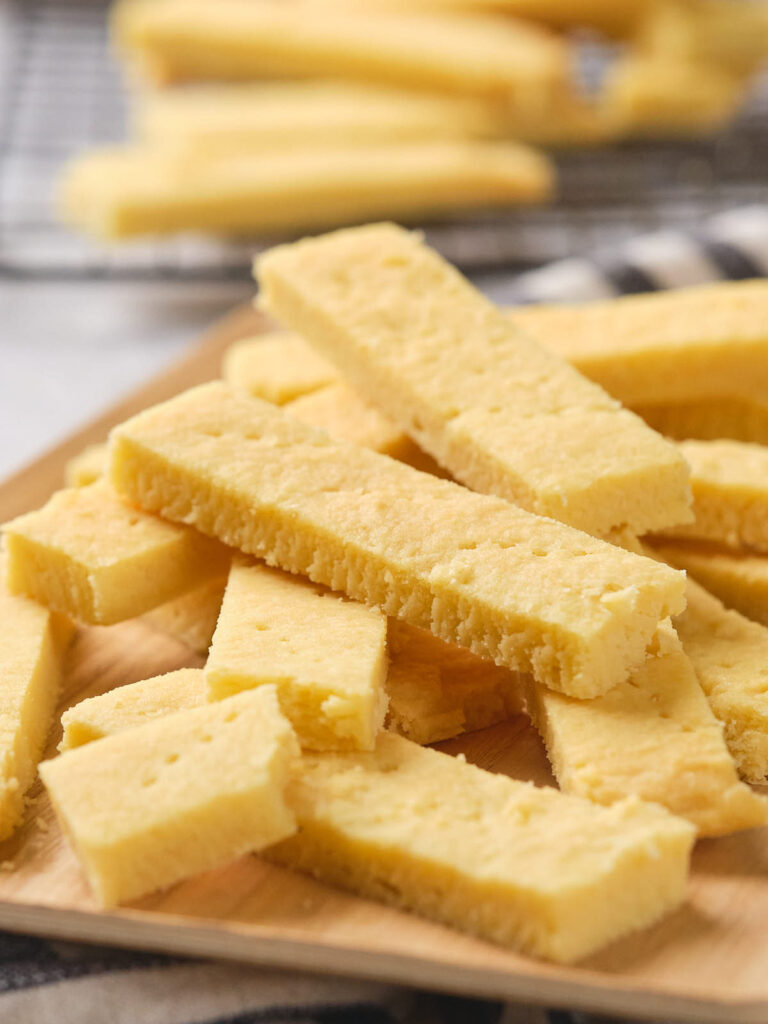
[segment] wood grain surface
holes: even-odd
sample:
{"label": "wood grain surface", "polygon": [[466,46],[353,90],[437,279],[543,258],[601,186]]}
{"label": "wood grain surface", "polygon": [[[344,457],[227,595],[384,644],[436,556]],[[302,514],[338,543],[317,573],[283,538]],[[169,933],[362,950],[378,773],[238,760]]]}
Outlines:
{"label": "wood grain surface", "polygon": [[[697,844],[688,903],[657,926],[615,944],[580,965],[566,968],[531,960],[420,919],[335,890],[251,856],[119,910],[104,912],[95,907],[75,858],[55,822],[47,799],[40,789],[34,790],[27,822],[0,850],[0,928],[58,937],[373,978],[464,993],[638,1016],[706,1022],[768,1021],[768,828]],[[264,329],[267,321],[252,309],[240,309],[218,325],[186,359],[0,487],[0,521],[41,504],[62,482],[64,462],[87,444],[103,440],[111,426],[140,409],[218,374],[221,354],[233,340]],[[111,627],[80,629],[68,654],[61,710],[82,698],[174,668],[202,663],[183,646],[140,621]],[[544,784],[552,781],[541,744],[524,718],[439,745],[491,770]],[[52,756],[61,734],[55,729],[47,756]]]}

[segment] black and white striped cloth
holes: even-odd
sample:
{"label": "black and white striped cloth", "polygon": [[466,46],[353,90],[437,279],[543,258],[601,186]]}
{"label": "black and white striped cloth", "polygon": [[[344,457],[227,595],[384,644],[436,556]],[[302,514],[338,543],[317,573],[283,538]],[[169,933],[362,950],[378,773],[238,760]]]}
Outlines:
{"label": "black and white striped cloth", "polygon": [[[284,972],[230,964],[198,962],[150,954],[115,951],[0,933],[0,1023],[5,1024],[210,1024],[438,1024],[593,1024],[590,1015],[423,993],[385,985]],[[698,232],[664,231],[637,237],[617,249],[577,259],[563,260],[512,278],[494,280],[486,289],[498,302],[574,302],[696,284],[719,279],[735,280],[768,275],[768,207],[749,207],[712,217]]]}
{"label": "black and white striped cloth", "polygon": [[684,287],[720,280],[739,280],[768,276],[768,206],[749,206],[713,216],[698,231],[664,230],[631,238],[621,247],[580,257],[561,260],[522,274],[493,289],[495,300],[509,304],[582,302],[609,298],[621,295]]}

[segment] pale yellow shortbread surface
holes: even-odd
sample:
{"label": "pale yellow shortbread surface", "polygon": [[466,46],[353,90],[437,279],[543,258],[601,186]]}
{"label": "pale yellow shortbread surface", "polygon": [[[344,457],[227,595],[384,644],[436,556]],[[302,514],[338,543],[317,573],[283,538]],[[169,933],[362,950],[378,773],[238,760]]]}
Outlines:
{"label": "pale yellow shortbread surface", "polygon": [[115,489],[130,500],[169,519],[190,524],[228,544],[360,600],[511,669],[530,671],[541,681],[577,696],[595,696],[620,683],[643,659],[659,620],[682,609],[685,576],[679,572],[518,508],[501,499],[475,493],[358,446],[333,441],[328,435],[290,418],[279,409],[216,381],[190,390],[127,421],[112,432],[110,474]]}
{"label": "pale yellow shortbread surface", "polygon": [[535,25],[510,19],[455,16],[449,19],[427,14],[373,11],[357,4],[353,10],[338,11],[309,4],[276,4],[259,0],[219,0],[214,4],[201,0],[130,0],[116,6],[112,24],[119,47],[148,73],[164,81],[184,79],[342,78],[440,93],[503,99],[520,107],[534,107],[548,96],[566,91],[569,68],[568,50],[563,39]]}
{"label": "pale yellow shortbread surface", "polygon": [[607,805],[630,795],[665,806],[670,811],[693,822],[700,835],[719,835],[764,824],[768,818],[768,802],[739,781],[736,768],[723,738],[723,728],[715,716],[698,681],[693,666],[669,621],[661,625],[644,664],[604,696],[588,701],[565,697],[532,682],[528,688],[528,709],[544,741],[561,790]]}
{"label": "pale yellow shortbread surface", "polygon": [[397,620],[389,620],[388,640],[390,662],[386,685],[389,698],[387,728],[423,745],[433,743],[497,724],[521,713],[524,708],[524,688],[520,675],[478,657],[467,650],[445,643],[426,631],[417,629]]}
{"label": "pale yellow shortbread surface", "polygon": [[82,452],[68,460],[65,466],[65,483],[67,487],[83,487],[95,482],[103,476],[108,460],[107,447],[106,443],[88,445]]}
{"label": "pale yellow shortbread surface", "polygon": [[300,336],[286,331],[275,331],[239,340],[227,348],[222,361],[222,378],[231,386],[243,388],[254,396],[281,406],[298,398],[339,382],[339,374],[335,367],[316,353]]}
{"label": "pale yellow shortbread surface", "polygon": [[414,911],[486,939],[538,956],[566,962],[582,958],[620,935],[653,922],[683,900],[694,827],[660,808],[631,799],[607,808],[482,770],[459,760],[383,732],[373,754],[305,754],[287,792],[300,828],[294,837],[265,851],[268,859],[302,870],[334,885]]}
{"label": "pale yellow shortbread surface", "polygon": [[276,569],[242,559],[234,559],[205,669],[208,700],[219,700],[246,689],[275,683],[282,711],[292,723],[302,747],[318,750],[371,750],[386,713],[387,619],[380,611],[349,600]]}
{"label": "pale yellow shortbread surface", "polygon": [[337,232],[275,248],[255,261],[263,305],[284,323],[298,331],[337,367],[357,391],[387,414],[457,479],[478,491],[497,495],[528,509],[600,536],[621,525],[641,534],[655,525],[690,521],[687,467],[672,446],[557,356],[538,345],[417,236],[389,223]]}
{"label": "pale yellow shortbread surface", "polygon": [[98,238],[113,239],[187,231],[201,231],[240,235],[258,232],[314,230],[386,217],[419,219],[477,207],[504,206],[541,202],[553,195],[554,168],[546,155],[516,142],[447,141],[317,149],[297,148],[265,154],[241,153],[220,157],[214,152],[186,156],[137,145],[118,146],[91,151],[76,159],[65,169],[60,183],[58,203],[60,215],[67,223]]}
{"label": "pale yellow shortbread surface", "polygon": [[661,541],[653,544],[654,550],[668,563],[684,570],[702,586],[726,605],[750,619],[768,625],[768,555],[743,550],[739,551],[713,544],[681,541]]}
{"label": "pale yellow shortbread surface", "polygon": [[723,723],[726,742],[743,778],[752,783],[765,784],[768,779],[768,629],[733,610],[726,610],[720,601],[689,578],[687,590],[688,605],[685,611],[675,619],[675,625],[686,653],[690,658],[702,687],[717,718]]}
{"label": "pale yellow shortbread surface", "polygon": [[123,731],[136,728],[155,718],[201,706],[206,703],[206,688],[203,669],[184,668],[113,689],[94,697],[88,698],[67,709],[61,717],[63,736],[58,749],[63,752]]}
{"label": "pale yellow shortbread surface", "polygon": [[192,529],[170,523],[122,503],[106,483],[100,480],[90,486],[57,491],[43,508],[21,516],[3,526],[8,587],[74,619],[86,623],[106,625],[136,617],[184,593],[226,570],[229,554],[220,546]]}
{"label": "pale yellow shortbread surface", "polygon": [[133,112],[134,136],[155,147],[204,153],[212,147],[219,153],[264,152],[294,148],[299,140],[303,147],[356,146],[412,140],[434,140],[497,136],[503,133],[504,120],[501,107],[460,98],[422,94],[396,89],[333,81],[283,82],[199,85],[185,88],[147,91],[136,98]]}
{"label": "pale yellow shortbread surface", "polygon": [[628,407],[667,405],[740,396],[763,397],[768,389],[768,281],[724,282],[568,306],[531,306],[509,312],[515,324],[562,357]]}
{"label": "pale yellow shortbread surface", "polygon": [[62,662],[71,631],[67,623],[47,609],[23,596],[10,595],[0,582],[0,619],[3,629],[3,639],[0,645],[0,840],[7,839],[21,822],[24,813],[26,793],[35,779],[58,701]]}
{"label": "pale yellow shortbread surface", "polygon": [[130,901],[285,838],[296,829],[294,816],[285,799],[286,783],[299,752],[293,729],[279,710],[275,689],[264,687],[218,703],[181,711],[71,750],[41,765],[40,772],[57,816],[76,853],[98,903],[106,907]]}
{"label": "pale yellow shortbread surface", "polygon": [[664,535],[716,542],[735,549],[750,548],[768,553],[768,447],[728,440],[712,441],[689,441],[679,442],[679,449],[691,467],[691,485],[694,497],[694,522],[663,530]]}
{"label": "pale yellow shortbread surface", "polygon": [[735,74],[713,62],[681,59],[680,55],[654,55],[635,51],[622,55],[610,65],[602,84],[601,101],[607,119],[625,134],[656,136],[682,136],[711,134],[721,129],[736,113],[748,92],[743,75]]}

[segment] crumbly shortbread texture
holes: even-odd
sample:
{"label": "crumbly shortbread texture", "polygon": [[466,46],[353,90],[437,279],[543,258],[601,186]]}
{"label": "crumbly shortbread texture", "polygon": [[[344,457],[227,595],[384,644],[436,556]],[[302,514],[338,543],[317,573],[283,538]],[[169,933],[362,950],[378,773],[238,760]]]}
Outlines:
{"label": "crumbly shortbread texture", "polygon": [[653,922],[684,899],[688,858],[694,835],[693,826],[657,807],[630,799],[607,808],[486,771],[384,732],[372,754],[305,754],[287,790],[300,828],[294,837],[265,851],[266,858],[312,874],[324,881],[424,915],[479,936],[537,956],[567,962],[584,957],[618,936]]}
{"label": "crumbly shortbread texture", "polygon": [[546,515],[601,537],[623,525],[638,534],[691,519],[687,467],[678,451],[570,365],[526,335],[451,266],[413,234],[389,223],[345,230],[275,248],[257,259],[256,270],[265,307],[329,358],[361,395],[378,407],[459,480],[478,491],[495,494],[538,514]]}
{"label": "crumbly shortbread texture", "polygon": [[286,781],[300,752],[292,728],[280,711],[274,688],[265,687],[211,705],[180,711],[67,752],[41,765],[40,772],[57,816],[76,853],[98,902],[106,907],[130,901],[285,838],[295,830],[295,819],[285,800]]}
{"label": "crumbly shortbread texture", "polygon": [[607,805],[630,795],[659,804],[694,823],[701,835],[719,835],[764,824],[768,818],[768,802],[739,781],[736,769],[723,737],[723,728],[712,711],[688,656],[669,621],[661,625],[644,664],[604,696],[587,701],[566,697],[530,681],[528,689],[528,709],[544,741],[561,790]]}
{"label": "crumbly shortbread texture", "polygon": [[710,441],[689,440],[679,443],[679,449],[691,467],[691,482],[694,498],[693,512],[695,517],[694,522],[663,530],[664,535],[718,542],[736,549],[745,547],[768,552],[768,447],[728,440]]}
{"label": "crumbly shortbread texture", "polygon": [[3,530],[7,563],[7,584],[12,593],[23,594],[77,621],[106,625],[133,618],[171,600],[226,570],[229,552],[196,531],[125,505],[101,479],[88,487],[65,489],[54,494],[44,507],[5,524]]}
{"label": "crumbly shortbread texture", "polygon": [[386,713],[387,619],[380,611],[344,598],[280,570],[237,557],[233,563],[205,670],[208,700],[220,700],[245,689],[275,683],[282,710],[292,723],[302,747],[318,750],[371,750]]}
{"label": "crumbly shortbread texture", "polygon": [[191,390],[134,418],[112,431],[110,476],[116,489],[133,502],[177,522],[185,522],[233,546],[369,604],[509,668],[533,672],[539,680],[576,696],[595,696],[618,684],[642,660],[659,620],[682,609],[684,575],[487,495],[477,494],[360,447],[333,441],[328,435],[295,421],[274,407],[216,381]]}
{"label": "crumbly shortbread texture", "polygon": [[0,841],[8,838],[22,821],[26,794],[35,777],[53,719],[59,693],[62,660],[71,632],[69,625],[49,610],[23,596],[10,595],[0,580],[0,618],[4,633],[0,651]]}
{"label": "crumbly shortbread texture", "polygon": [[750,783],[765,784],[768,779],[768,628],[724,607],[720,601],[689,578],[687,589],[687,606],[684,612],[675,618],[675,625],[685,650],[693,665],[700,683],[717,718],[723,723],[726,742],[742,777]]}

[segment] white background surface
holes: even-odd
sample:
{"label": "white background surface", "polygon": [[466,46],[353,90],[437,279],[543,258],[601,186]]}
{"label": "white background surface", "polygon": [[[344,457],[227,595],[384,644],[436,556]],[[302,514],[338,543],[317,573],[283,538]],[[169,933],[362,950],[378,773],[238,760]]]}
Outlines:
{"label": "white background surface", "polygon": [[0,280],[0,478],[6,477],[179,357],[207,327],[236,303],[248,301],[254,290],[247,281],[217,284],[177,283],[43,282]]}

